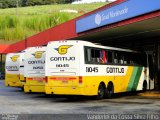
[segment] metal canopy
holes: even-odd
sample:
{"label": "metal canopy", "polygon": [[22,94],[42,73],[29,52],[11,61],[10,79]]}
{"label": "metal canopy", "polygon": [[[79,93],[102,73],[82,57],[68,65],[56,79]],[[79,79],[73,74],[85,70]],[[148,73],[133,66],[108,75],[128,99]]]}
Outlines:
{"label": "metal canopy", "polygon": [[145,20],[138,22],[117,27],[108,29],[107,28],[103,30],[100,30],[96,32],[89,32],[89,33],[78,37],[73,39],[75,39],[84,40],[96,42],[102,43],[106,45],[112,46],[131,47],[130,44],[134,43],[138,41],[138,43],[148,44],[152,43],[153,44],[155,39],[160,41],[159,36],[160,38],[160,16],[158,17],[157,17]]}

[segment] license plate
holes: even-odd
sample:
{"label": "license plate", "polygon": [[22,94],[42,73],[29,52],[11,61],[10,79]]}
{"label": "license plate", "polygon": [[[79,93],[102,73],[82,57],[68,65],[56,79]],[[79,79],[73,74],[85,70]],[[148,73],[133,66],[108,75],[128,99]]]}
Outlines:
{"label": "license plate", "polygon": [[63,84],[68,84],[68,81],[62,81]]}
{"label": "license plate", "polygon": [[36,80],[40,83],[44,82],[41,80],[40,80]]}
{"label": "license plate", "polygon": [[39,77],[34,77],[33,80],[35,80],[39,82],[43,82],[43,78]]}

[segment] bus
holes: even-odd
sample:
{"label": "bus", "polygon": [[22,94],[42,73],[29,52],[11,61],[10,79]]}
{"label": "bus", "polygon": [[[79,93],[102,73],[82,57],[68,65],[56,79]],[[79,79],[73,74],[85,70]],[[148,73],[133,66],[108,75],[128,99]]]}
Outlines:
{"label": "bus", "polygon": [[23,85],[22,90],[24,90],[24,85],[26,81],[24,75],[24,55],[26,51],[25,50],[20,53],[20,56],[21,60],[20,58],[19,71],[19,79],[22,84]]}
{"label": "bus", "polygon": [[45,92],[45,69],[44,71],[45,67],[45,55],[46,47],[42,46],[38,46],[40,47],[30,47],[26,49],[25,56],[24,67],[25,65],[24,70],[24,77],[26,78],[26,82],[24,86],[24,92]]}
{"label": "bus", "polygon": [[23,88],[23,84],[20,80],[20,65],[22,62],[23,57],[23,53],[9,53],[6,55],[5,70],[5,85],[8,86],[15,87],[19,87]]}
{"label": "bus", "polygon": [[45,75],[47,78],[47,82],[45,88],[46,94],[65,95],[78,95],[91,96],[95,96],[99,99],[112,97],[114,93],[128,92],[135,91],[153,89],[149,86],[155,82],[149,78],[149,70],[147,56],[145,53],[142,53],[131,50],[111,47],[104,46],[85,41],[70,40],[62,41],[57,41],[49,42],[47,46],[46,57]]}

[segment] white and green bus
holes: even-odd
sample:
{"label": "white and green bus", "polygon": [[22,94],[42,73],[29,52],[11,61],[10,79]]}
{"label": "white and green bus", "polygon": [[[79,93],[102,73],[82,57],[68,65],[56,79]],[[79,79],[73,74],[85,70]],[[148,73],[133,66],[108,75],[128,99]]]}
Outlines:
{"label": "white and green bus", "polygon": [[135,91],[153,89],[154,82],[152,78],[151,80],[149,74],[148,60],[148,56],[144,53],[137,52],[132,50],[117,48],[104,46],[95,44],[90,42],[73,40],[68,40],[64,41],[59,41],[49,42],[47,46],[46,57],[45,75],[47,78],[47,82],[45,88],[46,94],[65,95],[75,95],[96,96],[99,98],[111,97],[115,93]]}

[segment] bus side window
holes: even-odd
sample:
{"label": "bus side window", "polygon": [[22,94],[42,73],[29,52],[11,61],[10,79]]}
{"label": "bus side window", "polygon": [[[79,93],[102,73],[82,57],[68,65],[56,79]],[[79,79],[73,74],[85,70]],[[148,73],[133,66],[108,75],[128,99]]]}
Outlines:
{"label": "bus side window", "polygon": [[100,63],[100,50],[92,49],[91,50],[91,62],[95,63],[99,62],[97,63]]}
{"label": "bus side window", "polygon": [[119,53],[118,59],[120,64],[123,64],[124,63],[123,59],[124,61],[124,57],[123,53]]}
{"label": "bus side window", "polygon": [[95,54],[95,50],[93,49],[91,49],[91,62],[95,62],[96,61]]}
{"label": "bus side window", "polygon": [[124,64],[127,64],[127,53],[124,53]]}
{"label": "bus side window", "polygon": [[91,48],[85,48],[85,61],[91,63],[104,63],[106,60],[106,55],[105,57],[106,51],[104,50],[97,49]]}
{"label": "bus side window", "polygon": [[100,50],[100,63],[104,63],[103,64],[107,63],[107,51],[103,50]]}
{"label": "bus side window", "polygon": [[130,61],[130,53],[127,52],[125,55],[126,56],[126,60],[127,64],[128,64],[132,63]]}
{"label": "bus side window", "polygon": [[112,57],[113,59],[112,52],[110,51],[106,52],[108,53],[107,56],[108,63],[112,63]]}
{"label": "bus side window", "polygon": [[86,52],[86,54],[87,62],[91,62],[91,49],[87,48],[89,49],[86,49],[87,54]]}
{"label": "bus side window", "polygon": [[124,54],[119,52],[116,52],[115,50],[114,55],[114,63],[119,64],[124,64]]}
{"label": "bus side window", "polygon": [[87,63],[91,63],[93,60],[94,55],[94,51],[90,48],[85,48],[85,62]]}
{"label": "bus side window", "polygon": [[101,50],[95,50],[95,55],[96,61],[97,63],[101,63]]}
{"label": "bus side window", "polygon": [[118,55],[115,51],[114,54],[114,63],[118,63]]}
{"label": "bus side window", "polygon": [[130,64],[134,65],[133,64],[135,63],[134,58],[135,57],[133,53],[130,53],[129,56],[130,60]]}

